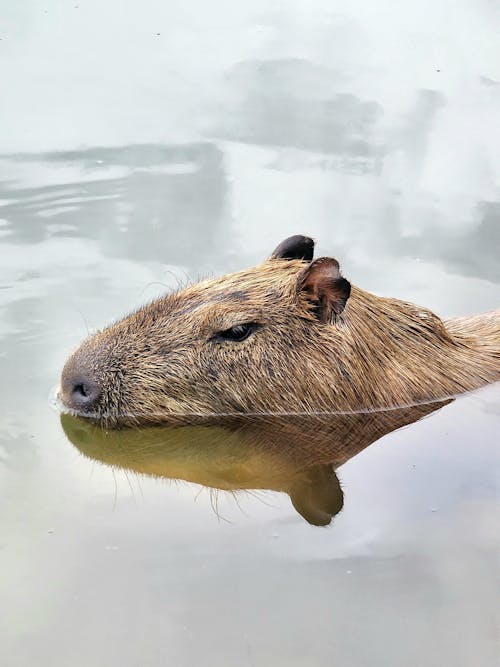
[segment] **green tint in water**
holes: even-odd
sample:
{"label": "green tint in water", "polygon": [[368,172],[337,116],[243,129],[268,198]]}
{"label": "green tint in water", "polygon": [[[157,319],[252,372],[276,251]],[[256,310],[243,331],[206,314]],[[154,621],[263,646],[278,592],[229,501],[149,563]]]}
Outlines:
{"label": "green tint in water", "polygon": [[192,482],[214,489],[228,491],[269,490],[287,493],[296,511],[312,525],[327,525],[343,507],[343,494],[335,470],[382,436],[417,420],[442,407],[444,403],[367,414],[355,414],[324,417],[236,419],[221,426],[163,427],[110,431],[68,415],[61,416],[61,423],[68,438],[85,456],[122,469],[153,476]]}

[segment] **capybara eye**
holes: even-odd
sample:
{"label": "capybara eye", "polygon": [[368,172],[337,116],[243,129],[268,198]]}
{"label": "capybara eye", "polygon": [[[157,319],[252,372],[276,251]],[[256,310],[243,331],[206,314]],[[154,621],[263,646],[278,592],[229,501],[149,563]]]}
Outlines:
{"label": "capybara eye", "polygon": [[228,329],[217,333],[213,338],[217,340],[222,340],[238,342],[242,342],[252,334],[259,326],[259,324],[252,322],[234,326]]}

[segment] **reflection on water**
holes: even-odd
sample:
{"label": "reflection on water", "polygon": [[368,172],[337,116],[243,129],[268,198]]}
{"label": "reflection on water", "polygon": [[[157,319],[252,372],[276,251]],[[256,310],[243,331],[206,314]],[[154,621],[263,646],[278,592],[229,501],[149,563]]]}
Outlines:
{"label": "reflection on water", "polygon": [[[10,667],[252,666],[463,667],[497,665],[498,493],[499,385],[454,401],[428,417],[401,414],[401,422],[292,423],[107,434],[65,418],[71,446],[46,400],[68,354],[87,334],[183,281],[253,266],[288,235],[302,232],[318,239],[318,254],[338,257],[349,279],[369,291],[425,305],[445,317],[498,309],[500,202],[499,64],[498,3],[473,1],[453,7],[441,0],[334,3],[330,0],[230,2],[226,0],[124,3],[119,0],[70,2],[3,2],[0,30],[0,128],[0,473],[1,661]],[[218,494],[219,522],[202,485],[236,492]],[[333,529],[319,530],[308,523],[327,523],[335,516]]]}
{"label": "reflection on water", "polygon": [[500,248],[500,201],[478,201],[475,212],[476,224],[471,228],[462,233],[450,235],[438,229],[431,235],[403,239],[398,246],[401,252],[408,255],[415,255],[438,263],[447,265],[452,271],[459,271],[467,275],[478,277],[500,284],[500,263],[498,259],[498,248]]}
{"label": "reflection on water", "polygon": [[[4,607],[12,611],[2,649],[20,665],[85,665],[103,655],[106,665],[157,664],[158,650],[174,664],[198,664],[209,655],[208,665],[238,665],[251,648],[261,664],[280,665],[331,665],[333,641],[341,664],[402,665],[412,645],[416,656],[437,655],[436,665],[494,664],[496,650],[487,627],[497,610],[490,582],[497,576],[494,472],[497,468],[498,390],[494,386],[487,409],[472,396],[422,421],[424,414],[402,414],[395,423],[364,417],[365,423],[270,424],[241,427],[106,434],[65,418],[64,427],[76,448],[108,468],[75,456],[45,401],[70,350],[94,327],[101,326],[185,279],[208,271],[222,273],[254,264],[289,233],[306,232],[321,240],[320,253],[338,255],[348,276],[365,288],[427,305],[447,316],[498,308],[498,264],[496,257],[498,201],[486,198],[482,187],[466,189],[472,206],[450,227],[456,208],[421,190],[410,180],[393,189],[395,153],[387,140],[384,154],[357,154],[360,145],[350,134],[339,154],[287,146],[250,145],[250,134],[239,141],[194,141],[185,145],[135,145],[3,157],[0,190],[0,327],[3,388],[0,442],[0,480],[4,497],[0,549],[3,571],[13,574],[0,585]],[[430,151],[441,100],[429,95],[416,107],[418,142],[398,133],[405,174],[426,173],[425,140]],[[213,521],[210,499],[188,485],[157,486],[157,477],[248,494],[235,496],[246,514],[217,498],[217,512],[231,523]],[[292,131],[295,118],[287,119],[291,142],[318,141],[318,135]],[[50,637],[59,636],[60,653],[55,659]],[[333,530],[319,531],[309,525],[327,525],[335,517]],[[369,128],[362,126],[360,135],[370,142]],[[265,489],[265,504],[252,494]],[[145,474],[128,480],[128,470]],[[264,132],[253,141],[273,139]],[[136,632],[138,614],[146,621]],[[441,632],[436,649],[435,625]]]}
{"label": "reflection on water", "polygon": [[[236,177],[226,174],[228,156],[235,174],[245,167],[247,156],[236,154],[231,146],[208,142],[182,145],[135,145],[38,154],[22,154],[0,158],[4,172],[17,176],[0,182],[0,237],[10,244],[42,243],[55,238],[95,239],[106,256],[160,262],[175,258],[177,264],[196,268],[197,276],[212,269],[224,258],[233,265],[239,236],[232,230],[233,198],[246,194],[230,191]],[[359,252],[375,251],[391,257],[417,259],[455,272],[496,283],[500,282],[500,270],[496,251],[500,241],[500,201],[481,198],[471,204],[470,220],[456,219],[451,232],[441,203],[424,193],[418,195],[408,184],[392,187],[382,203],[371,189],[363,193],[372,200],[371,221],[365,220],[365,205],[360,202],[361,208],[349,223],[351,229],[347,237],[356,237],[357,247],[346,241],[345,224],[321,226],[321,237],[333,239],[336,256],[352,257],[359,262]],[[281,172],[317,170],[318,184],[324,181],[323,171],[340,170],[351,180],[360,174],[380,176],[390,188],[392,177],[378,148],[363,152],[353,135],[366,137],[371,116],[354,123],[349,101],[326,114],[328,121],[346,125],[325,131],[331,142],[326,142],[317,120],[302,116],[293,129],[273,118],[273,111],[264,104],[262,128],[279,128],[285,140],[265,136],[243,124],[234,136],[238,141],[274,146],[260,179],[273,181],[268,169]],[[400,156],[406,154],[404,172],[415,183],[421,179],[433,121],[443,102],[440,95],[431,91],[420,91],[419,99],[400,132],[396,133],[384,151],[390,169]],[[330,222],[330,212],[322,209],[319,220],[303,222],[298,230],[285,225],[284,237],[291,231],[312,232],[323,217]],[[311,127],[320,132],[317,139],[324,151],[338,157],[319,157],[315,145],[307,146]],[[300,103],[286,97],[280,104],[291,112]],[[229,137],[238,114],[218,133]],[[375,161],[357,157],[372,154],[380,155]],[[294,145],[307,151],[287,152]],[[378,217],[386,232],[380,236]],[[325,204],[334,196],[335,182]],[[255,66],[260,73],[266,63]],[[280,237],[277,231],[269,244]],[[31,185],[45,179],[47,184]],[[254,221],[259,226],[267,221]]]}
{"label": "reflection on water", "polygon": [[100,427],[68,415],[62,415],[61,423],[70,441],[86,456],[109,465],[149,475],[192,482],[215,489],[233,491],[264,489],[287,493],[295,509],[305,520],[314,525],[328,525],[343,506],[343,493],[335,470],[384,435],[416,421],[450,402],[449,401],[381,412],[336,415],[321,417],[246,419],[223,425],[211,426],[159,427],[136,430],[108,431]]}
{"label": "reflection on water", "polygon": [[[179,263],[203,263],[207,252],[217,256],[218,239],[225,224],[225,180],[222,152],[211,142],[176,146],[136,145],[115,148],[96,148],[80,151],[69,151],[39,155],[22,154],[8,159],[15,169],[32,164],[59,170],[58,182],[36,187],[23,187],[12,181],[0,183],[1,214],[5,219],[4,232],[12,243],[38,243],[53,237],[80,238],[97,240],[105,254],[141,261],[163,261],[168,254],[175,255]],[[68,181],[66,186],[61,184],[62,175]],[[73,170],[75,181],[68,178]]]}
{"label": "reflection on water", "polygon": [[376,120],[382,115],[382,109],[376,102],[362,100],[352,94],[336,92],[343,77],[337,73],[302,59],[276,60],[249,61],[237,64],[227,76],[227,85],[235,98],[234,105],[216,131],[218,135],[230,139],[260,145],[292,147],[322,153],[337,153],[352,157],[369,156],[383,152],[372,140]]}

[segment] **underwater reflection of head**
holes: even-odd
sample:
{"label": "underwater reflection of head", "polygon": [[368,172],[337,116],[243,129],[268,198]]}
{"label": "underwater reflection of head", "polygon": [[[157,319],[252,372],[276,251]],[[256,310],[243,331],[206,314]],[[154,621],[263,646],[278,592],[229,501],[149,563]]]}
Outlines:
{"label": "underwater reflection of head", "polygon": [[70,441],[86,456],[104,463],[151,476],[183,480],[225,491],[268,490],[287,493],[296,511],[311,524],[325,527],[342,508],[344,497],[335,470],[380,437],[396,429],[413,422],[441,407],[444,403],[426,405],[382,412],[330,416],[326,418],[308,417],[282,419],[272,418],[232,421],[226,424],[132,429],[107,431],[89,422],[67,415],[61,415],[61,423]]}

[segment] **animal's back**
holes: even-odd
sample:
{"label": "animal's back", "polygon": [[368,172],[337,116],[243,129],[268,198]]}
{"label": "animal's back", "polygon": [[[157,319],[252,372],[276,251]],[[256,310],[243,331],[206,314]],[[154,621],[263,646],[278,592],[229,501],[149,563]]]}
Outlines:
{"label": "animal's back", "polygon": [[484,342],[484,344],[488,345],[494,348],[500,349],[500,309],[486,313],[470,316],[452,318],[445,320],[446,327],[451,334],[457,336],[470,336]]}
{"label": "animal's back", "polygon": [[445,321],[445,325],[451,336],[475,348],[484,356],[485,360],[491,358],[492,367],[496,367],[497,376],[500,380],[500,309],[492,312],[472,316],[452,318]]}

